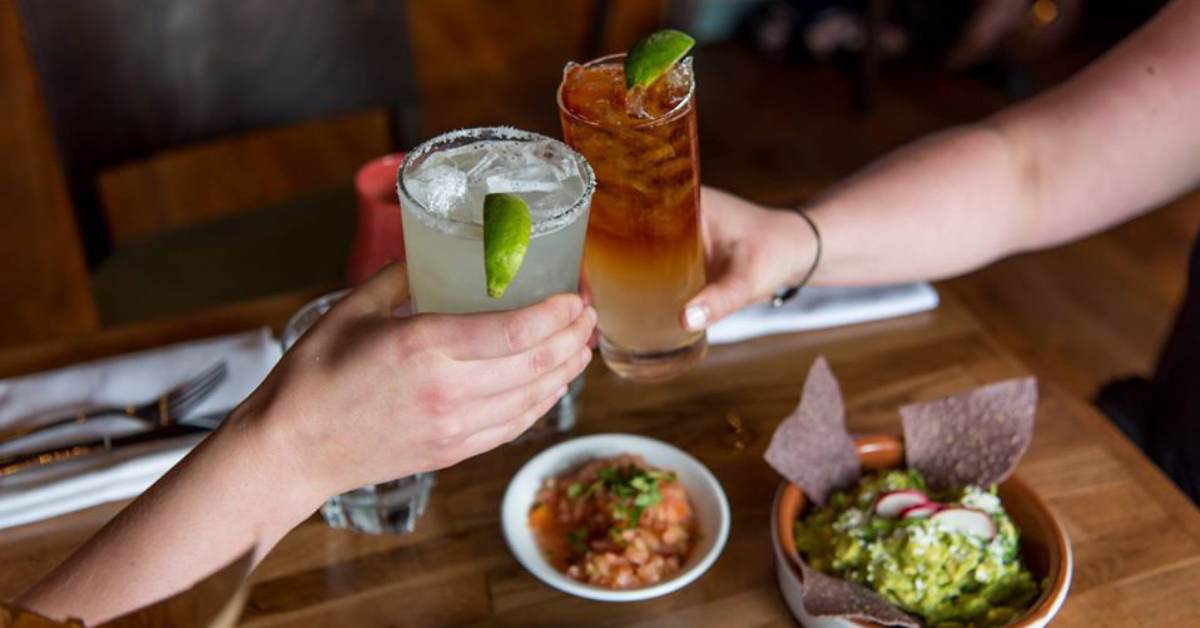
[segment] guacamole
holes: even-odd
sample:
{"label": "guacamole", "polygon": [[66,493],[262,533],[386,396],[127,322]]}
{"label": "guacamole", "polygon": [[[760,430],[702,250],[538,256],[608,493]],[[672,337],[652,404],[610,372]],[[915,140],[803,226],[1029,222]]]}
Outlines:
{"label": "guacamole", "polygon": [[[1018,553],[1018,531],[1002,508],[994,488],[985,490],[974,487],[942,494],[929,493],[922,475],[914,470],[897,470],[863,477],[856,489],[834,493],[825,507],[814,509],[795,525],[796,547],[815,570],[865,585],[907,612],[921,617],[930,626],[944,628],[1002,626],[1021,616],[1039,592],[1029,571],[1022,566]],[[896,503],[909,496],[918,503],[898,514],[882,497]],[[969,530],[953,524],[960,518],[983,524]]]}

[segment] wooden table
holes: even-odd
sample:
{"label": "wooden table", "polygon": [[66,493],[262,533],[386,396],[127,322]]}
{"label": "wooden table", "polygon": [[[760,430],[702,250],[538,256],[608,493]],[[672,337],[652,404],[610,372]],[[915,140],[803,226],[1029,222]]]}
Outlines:
{"label": "wooden table", "polygon": [[[725,486],[733,512],[733,529],[723,555],[705,576],[681,591],[656,600],[631,604],[605,604],[572,598],[542,585],[513,561],[498,528],[498,505],[507,481],[521,464],[552,441],[507,446],[440,473],[430,508],[412,536],[371,536],[330,529],[315,516],[288,535],[256,571],[243,621],[248,626],[539,625],[756,626],[793,624],[775,584],[767,516],[779,478],[760,458],[774,425],[796,405],[804,374],[817,354],[826,354],[842,384],[853,429],[858,432],[899,432],[897,405],[1027,373],[1026,369],[985,333],[960,304],[950,298],[934,313],[828,331],[767,338],[714,349],[701,367],[677,380],[661,385],[636,385],[619,380],[598,362],[589,369],[578,434],[633,431],[675,443],[703,459]],[[1055,626],[1200,626],[1200,512],[1089,406],[1043,379],[1036,437],[1019,471],[1061,514],[1071,534],[1076,559],[1075,584]],[[97,355],[267,321],[278,325],[301,299],[290,296],[210,316],[101,333],[87,339],[16,352],[0,352],[0,376]],[[11,596],[53,566],[121,507],[112,504],[0,532],[0,595]],[[735,432],[728,415],[739,416],[743,429]]]}

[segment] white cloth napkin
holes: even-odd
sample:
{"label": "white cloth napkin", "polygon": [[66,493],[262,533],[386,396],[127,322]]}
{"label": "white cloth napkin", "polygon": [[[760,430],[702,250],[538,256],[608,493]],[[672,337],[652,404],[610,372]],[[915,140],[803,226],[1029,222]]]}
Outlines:
{"label": "white cloth napkin", "polygon": [[778,308],[771,308],[768,303],[755,304],[742,309],[717,323],[708,330],[708,341],[713,344],[736,342],[760,336],[826,328],[902,316],[936,308],[940,299],[936,291],[929,283],[910,283],[873,287],[805,287],[795,298]]}
{"label": "white cloth napkin", "polygon": [[[225,380],[189,415],[200,416],[229,410],[255,389],[282,354],[279,344],[266,327],[254,331],[168,346],[0,381],[0,431],[26,426],[98,406],[140,404],[159,397],[168,390],[222,361],[228,366]],[[202,437],[191,436],[145,444],[119,451],[100,453],[0,478],[0,528],[16,526],[111,501],[133,497],[144,491],[190,450]],[[0,456],[39,450],[72,442],[133,433],[146,428],[145,424],[130,418],[113,417],[60,428],[15,444],[0,445]]]}

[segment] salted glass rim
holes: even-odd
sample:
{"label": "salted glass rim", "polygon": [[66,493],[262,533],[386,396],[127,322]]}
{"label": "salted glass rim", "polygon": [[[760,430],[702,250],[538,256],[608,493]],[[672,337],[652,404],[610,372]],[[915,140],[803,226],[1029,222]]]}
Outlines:
{"label": "salted glass rim", "polygon": [[568,206],[554,210],[547,216],[532,215],[531,238],[535,238],[555,232],[576,221],[589,206],[596,184],[593,169],[584,156],[560,140],[538,133],[509,126],[491,126],[463,128],[438,135],[424,142],[406,154],[397,172],[397,189],[402,205],[413,208],[412,213],[428,226],[446,234],[462,236],[464,232],[481,234],[482,224],[472,221],[457,220],[430,210],[409,191],[406,182],[408,171],[425,157],[442,148],[456,148],[484,142],[505,141],[533,142],[543,140],[551,143],[572,159],[579,171],[583,184],[583,189],[576,200]]}
{"label": "salted glass rim", "polygon": [[607,124],[581,115],[567,107],[563,99],[563,89],[566,84],[569,71],[575,67],[589,68],[615,62],[624,59],[628,54],[624,52],[619,52],[602,56],[583,63],[568,61],[563,67],[563,76],[556,93],[556,98],[559,110],[573,121],[590,126],[600,128],[617,127],[631,129],[645,129],[672,122],[685,115],[693,102],[696,87],[694,63],[690,56],[680,61],[687,63],[692,66],[689,81],[688,93],[670,110],[660,116],[632,124],[620,125]]}

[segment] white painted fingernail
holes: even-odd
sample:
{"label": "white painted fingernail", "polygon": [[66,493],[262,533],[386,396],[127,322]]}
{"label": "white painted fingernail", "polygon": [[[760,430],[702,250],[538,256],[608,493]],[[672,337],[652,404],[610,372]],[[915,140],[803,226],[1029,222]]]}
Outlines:
{"label": "white painted fingernail", "polygon": [[685,311],[685,324],[690,331],[698,331],[705,328],[709,319],[709,311],[707,306],[702,303],[695,303],[688,306]]}

